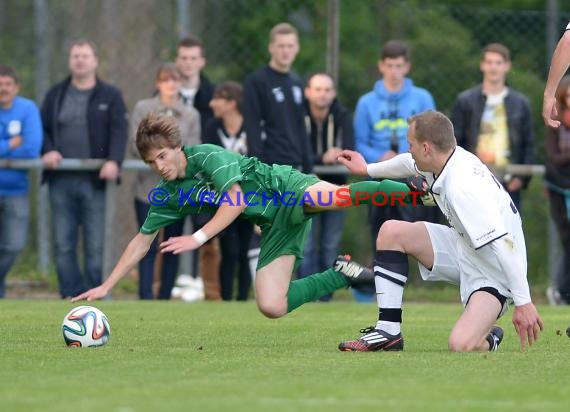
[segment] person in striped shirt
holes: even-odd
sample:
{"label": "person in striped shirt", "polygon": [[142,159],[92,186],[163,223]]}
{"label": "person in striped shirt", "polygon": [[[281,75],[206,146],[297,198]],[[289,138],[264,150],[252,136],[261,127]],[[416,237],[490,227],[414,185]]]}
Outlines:
{"label": "person in striped shirt", "polygon": [[171,118],[155,114],[150,114],[141,120],[137,131],[136,144],[141,157],[162,179],[159,185],[149,193],[150,211],[138,234],[130,242],[116,266],[103,284],[73,298],[71,302],[103,298],[118,281],[130,271],[146,253],[159,229],[189,214],[207,211],[216,213],[204,227],[190,235],[169,238],[160,244],[161,252],[176,254],[193,250],[218,234],[240,216],[262,227],[261,248],[255,281],[256,300],[260,311],[269,318],[279,318],[305,303],[347,286],[357,287],[373,282],[372,272],[346,257],[338,257],[331,269],[291,282],[292,274],[302,258],[304,245],[311,226],[311,216],[321,211],[370,203],[373,196],[366,198],[367,194],[399,195],[405,194],[405,202],[412,203],[416,200],[406,184],[388,180],[359,182],[346,186],[339,186],[319,180],[316,176],[304,174],[289,166],[264,164],[254,157],[246,157],[215,145],[205,144],[186,147],[181,146],[180,131]]}

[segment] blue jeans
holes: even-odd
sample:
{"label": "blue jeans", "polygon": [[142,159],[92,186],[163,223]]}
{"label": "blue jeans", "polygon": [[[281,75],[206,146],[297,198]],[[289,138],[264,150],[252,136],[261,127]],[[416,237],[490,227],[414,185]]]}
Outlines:
{"label": "blue jeans", "polygon": [[[331,267],[338,254],[344,223],[345,215],[345,211],[341,210],[323,212],[312,217],[312,227],[305,246],[304,258],[298,270],[298,277],[302,278],[315,273],[321,272]],[[332,298],[332,294],[321,297],[320,301],[327,301]]]}
{"label": "blue jeans", "polygon": [[[54,227],[56,268],[58,276],[60,295],[65,298],[79,294],[102,283],[103,246],[105,207],[105,188],[96,188],[90,175],[77,173],[53,177],[49,184],[49,195]],[[82,232],[84,263],[84,274],[80,268],[77,250],[80,227]]]}
{"label": "blue jeans", "polygon": [[5,196],[0,196],[0,298],[3,298],[5,294],[5,278],[12,266],[18,255],[23,249],[26,242],[29,217],[29,208],[28,193],[23,195]]}
{"label": "blue jeans", "polygon": [[[153,293],[152,288],[154,280],[154,270],[155,262],[158,251],[158,235],[152,243],[147,253],[139,263],[139,298],[143,300],[148,300],[153,299]],[[166,300],[170,298],[178,270],[179,256],[171,253],[163,254],[160,288],[158,294],[158,299]],[[181,236],[183,232],[184,218],[164,228],[164,238],[165,240],[171,237]],[[147,216],[150,209],[150,205],[135,198],[135,209],[138,223],[141,227]]]}

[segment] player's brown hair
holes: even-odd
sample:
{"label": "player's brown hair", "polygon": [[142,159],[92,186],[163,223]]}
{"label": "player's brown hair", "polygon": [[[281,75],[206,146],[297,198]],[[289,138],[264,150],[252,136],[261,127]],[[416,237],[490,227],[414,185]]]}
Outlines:
{"label": "player's brown hair", "polygon": [[270,30],[269,37],[269,43],[272,43],[277,35],[295,34],[298,39],[298,32],[296,28],[290,24],[288,23],[283,22],[276,25]]}
{"label": "player's brown hair", "polygon": [[136,146],[142,159],[144,159],[150,150],[154,149],[169,148],[173,149],[181,147],[182,143],[180,130],[177,121],[174,117],[163,115],[156,113],[150,113],[142,119],[138,127],[136,135]]}
{"label": "player's brown hair", "polygon": [[452,149],[456,146],[456,140],[454,133],[453,125],[449,118],[440,112],[430,110],[410,117],[409,121],[409,127],[414,129],[415,135],[415,139],[421,142],[431,142],[438,150],[443,152]]}

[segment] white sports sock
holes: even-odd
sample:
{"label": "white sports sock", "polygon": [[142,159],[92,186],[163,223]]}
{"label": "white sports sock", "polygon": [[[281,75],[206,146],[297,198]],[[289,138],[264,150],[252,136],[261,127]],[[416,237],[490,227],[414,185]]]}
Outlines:
{"label": "white sports sock", "polygon": [[[401,275],[378,266],[374,266],[375,277],[375,281],[377,296],[377,304],[379,309],[401,309],[403,296],[404,286],[378,275],[380,273],[401,282],[405,283],[407,279],[407,276]],[[395,335],[401,332],[401,323],[382,320],[378,320],[376,327],[390,334]]]}

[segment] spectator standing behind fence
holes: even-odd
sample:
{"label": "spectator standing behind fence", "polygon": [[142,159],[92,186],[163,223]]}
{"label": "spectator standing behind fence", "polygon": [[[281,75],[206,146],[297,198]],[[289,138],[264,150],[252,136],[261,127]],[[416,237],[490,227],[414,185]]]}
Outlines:
{"label": "spectator standing behind fence", "polygon": [[[408,123],[408,118],[415,114],[434,109],[435,105],[433,97],[427,90],[415,86],[412,80],[406,77],[411,68],[410,49],[405,43],[397,40],[391,40],[384,45],[378,65],[378,69],[383,77],[375,83],[373,90],[360,97],[355,110],[354,123],[356,150],[361,153],[367,162],[372,163],[389,159],[400,153],[406,153],[409,147],[407,139]],[[437,217],[437,209],[413,206],[377,206],[370,209],[370,225],[372,244],[372,249],[375,250],[375,239],[381,224],[390,219],[395,219],[409,221],[422,220],[435,221]]]}
{"label": "spectator standing behind fence", "polygon": [[570,23],[568,23],[564,33],[558,43],[552,57],[550,69],[544,92],[543,107],[543,111],[542,113],[544,121],[547,126],[556,127],[560,126],[560,122],[557,118],[555,92],[560,81],[570,66]]}
{"label": "spectator standing behind fence", "polygon": [[[43,154],[42,158],[46,172],[44,176],[49,185],[50,204],[55,231],[55,253],[60,295],[66,298],[102,283],[102,264],[105,206],[105,181],[116,181],[119,176],[119,167],[124,157],[128,131],[127,111],[120,90],[96,77],[98,62],[95,46],[90,42],[81,40],[73,43],[69,49],[69,63],[70,76],[50,89],[45,98],[41,110],[44,132]],[[95,172],[73,171],[57,171],[60,161],[66,158],[92,159],[106,159],[100,170]],[[79,228],[83,234],[84,262],[84,272],[80,269],[77,251]]]}
{"label": "spectator standing behind fence", "polygon": [[291,72],[291,67],[300,49],[297,30],[291,25],[287,23],[279,23],[270,30],[268,48],[270,56],[269,64],[261,68],[247,77],[244,87],[244,127],[247,135],[249,155],[258,157],[262,161],[269,164],[280,164],[292,166],[307,173],[312,171],[312,166],[310,154],[310,143],[306,133],[304,121],[303,84],[300,77]]}
{"label": "spectator standing behind fence", "polygon": [[[247,138],[243,129],[242,102],[243,89],[239,83],[229,81],[223,83],[216,87],[213,98],[210,104],[215,117],[209,121],[203,134],[203,142],[214,144],[243,155],[247,155]],[[232,300],[233,294],[234,276],[237,271],[238,286],[237,301],[244,301],[248,300],[252,277],[249,264],[248,252],[253,230],[253,224],[247,220],[237,219],[218,235],[221,248],[220,283],[222,299],[226,301]]]}
{"label": "spectator standing behind fence", "polygon": [[555,120],[560,122],[560,127],[547,127],[545,139],[546,159],[546,168],[545,181],[550,201],[550,211],[561,241],[563,252],[562,263],[554,281],[547,291],[548,302],[554,305],[570,304],[570,269],[569,265],[570,253],[570,76],[566,76],[560,81],[555,95],[557,114]]}
{"label": "spectator standing behind fence", "polygon": [[[18,96],[20,89],[20,81],[15,71],[10,67],[0,65],[0,159],[38,158],[42,143],[42,129],[39,111],[35,103],[25,98]],[[26,241],[29,217],[28,183],[28,172],[24,170],[0,169],[0,298],[5,297],[5,277],[10,270],[18,255],[24,248]]]}
{"label": "spectator standing behind fence", "polygon": [[534,140],[531,108],[528,98],[507,85],[506,77],[511,68],[510,51],[506,46],[498,43],[491,43],[484,48],[481,56],[480,67],[483,77],[482,83],[459,94],[453,107],[452,120],[458,145],[475,154],[498,175],[516,207],[520,210],[521,190],[528,185],[531,177],[513,176],[500,171],[509,164],[534,164]]}
{"label": "spectator standing behind fence", "polygon": [[[343,149],[354,149],[354,136],[352,114],[340,104],[336,97],[336,92],[333,78],[328,73],[317,73],[309,78],[304,92],[306,100],[305,127],[311,143],[312,164],[327,165],[338,164],[337,159]],[[312,226],[305,248],[304,258],[298,272],[298,277],[302,278],[324,270],[334,261],[338,254],[344,224],[345,210],[334,210],[325,212],[313,217]],[[339,185],[347,184],[347,174],[326,174],[318,178]],[[320,301],[329,301],[332,297],[332,293],[319,298]]]}
{"label": "spectator standing behind fence", "polygon": [[[179,125],[183,146],[191,146],[201,143],[200,136],[200,116],[197,110],[190,106],[186,106],[178,97],[182,80],[179,71],[174,63],[166,63],[160,67],[156,74],[155,85],[158,93],[155,97],[138,101],[135,106],[131,118],[129,150],[134,157],[140,158],[136,146],[136,132],[142,118],[152,112],[174,117]],[[149,193],[160,181],[160,177],[149,170],[138,172],[135,178],[135,210],[139,226],[143,224],[150,210]],[[158,249],[156,238],[146,255],[139,263],[139,299],[153,299],[153,287],[155,263]],[[172,289],[177,275],[179,259],[177,255],[167,253],[162,256],[160,287],[157,295],[158,299],[170,299]],[[164,227],[163,239],[183,235],[184,218]]]}
{"label": "spectator standing behind fence", "polygon": [[[202,70],[205,66],[206,60],[202,41],[196,37],[190,36],[179,41],[177,47],[177,56],[175,62],[182,76],[182,86],[180,92],[180,96],[185,105],[193,107],[200,113],[201,131],[205,130],[205,124],[214,116],[210,104],[213,95],[214,86],[208,78],[203,74]],[[203,281],[206,300],[221,300],[219,277],[219,269],[221,257],[218,237],[206,242],[194,255],[194,271],[198,270]],[[213,215],[206,213],[191,216],[193,230],[199,230]]]}

